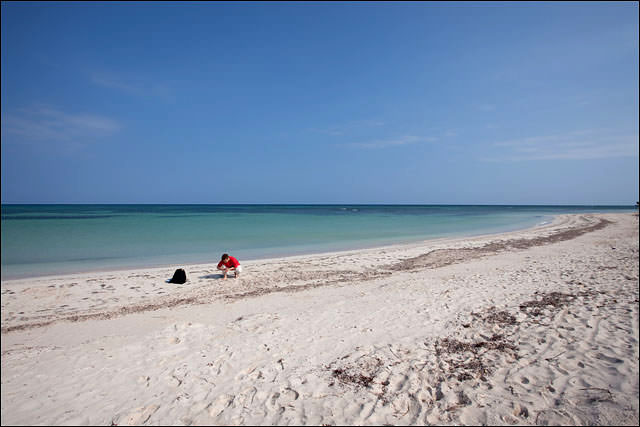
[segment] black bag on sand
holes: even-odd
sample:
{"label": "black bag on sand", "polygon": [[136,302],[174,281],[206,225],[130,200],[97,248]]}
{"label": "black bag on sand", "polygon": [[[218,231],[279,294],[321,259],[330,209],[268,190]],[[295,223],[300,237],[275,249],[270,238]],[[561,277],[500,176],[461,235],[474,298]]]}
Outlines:
{"label": "black bag on sand", "polygon": [[171,283],[184,284],[186,281],[186,274],[184,270],[182,269],[177,269],[174,274],[172,278],[169,282]]}

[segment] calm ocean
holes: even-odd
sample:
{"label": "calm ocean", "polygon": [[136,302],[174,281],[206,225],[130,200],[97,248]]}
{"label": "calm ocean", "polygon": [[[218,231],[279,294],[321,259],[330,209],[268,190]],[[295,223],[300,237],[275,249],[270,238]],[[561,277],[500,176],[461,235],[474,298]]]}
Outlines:
{"label": "calm ocean", "polygon": [[473,235],[514,230],[550,221],[556,214],[598,212],[633,212],[634,206],[499,206],[407,205],[1,205],[1,273],[3,279],[96,270],[170,265],[177,266],[188,263],[217,262],[221,253],[227,252],[242,260],[297,254],[359,248],[448,236]]}

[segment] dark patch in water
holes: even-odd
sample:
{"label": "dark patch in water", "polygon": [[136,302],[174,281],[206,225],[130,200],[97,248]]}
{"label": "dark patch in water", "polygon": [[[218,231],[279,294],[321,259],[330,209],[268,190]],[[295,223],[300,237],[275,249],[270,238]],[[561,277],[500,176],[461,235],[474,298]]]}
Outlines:
{"label": "dark patch in water", "polygon": [[55,215],[57,216],[2,216],[2,220],[43,220],[72,219],[101,219],[114,217],[117,215],[69,215],[61,216]]}

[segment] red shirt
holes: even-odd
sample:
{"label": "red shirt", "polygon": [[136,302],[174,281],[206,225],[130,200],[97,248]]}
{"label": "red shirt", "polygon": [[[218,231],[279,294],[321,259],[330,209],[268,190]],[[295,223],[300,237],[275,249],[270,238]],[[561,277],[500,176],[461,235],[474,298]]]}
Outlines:
{"label": "red shirt", "polygon": [[235,268],[239,266],[240,264],[238,260],[234,257],[233,256],[229,256],[229,260],[225,263],[222,261],[219,262],[218,267],[219,268],[223,265],[224,265],[229,268]]}

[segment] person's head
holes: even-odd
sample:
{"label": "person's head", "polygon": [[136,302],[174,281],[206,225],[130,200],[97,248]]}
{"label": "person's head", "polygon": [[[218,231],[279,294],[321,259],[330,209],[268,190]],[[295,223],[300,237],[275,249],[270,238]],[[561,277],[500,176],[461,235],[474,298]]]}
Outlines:
{"label": "person's head", "polygon": [[221,261],[225,262],[229,259],[229,255],[225,253],[225,254],[222,255],[221,260]]}

